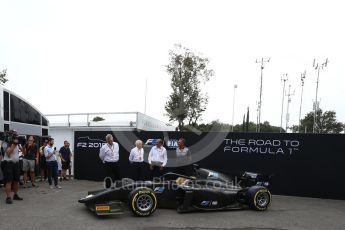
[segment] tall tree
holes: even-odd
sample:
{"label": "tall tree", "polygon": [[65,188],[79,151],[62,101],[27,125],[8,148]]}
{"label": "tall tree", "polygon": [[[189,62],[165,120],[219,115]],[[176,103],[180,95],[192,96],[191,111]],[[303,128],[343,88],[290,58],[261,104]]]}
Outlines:
{"label": "tall tree", "polygon": [[[260,124],[260,126],[261,132],[274,133],[279,133],[280,131],[280,127],[274,126],[273,126],[267,121],[266,121]],[[282,131],[285,132],[285,130]]]}
{"label": "tall tree", "polygon": [[197,55],[187,48],[183,47],[179,44],[175,45],[174,49],[169,51],[170,62],[167,66],[167,71],[171,78],[171,84],[172,92],[167,101],[165,108],[170,121],[177,121],[179,130],[183,130],[186,119],[190,126],[195,127],[201,118],[202,113],[206,110],[206,106],[208,102],[208,97],[201,92],[201,83],[206,83],[213,74],[213,70],[208,68],[209,61],[207,58]]}
{"label": "tall tree", "polygon": [[242,128],[242,132],[245,132],[246,122],[245,124],[246,118],[245,119],[246,115],[244,113],[243,117]]}
{"label": "tall tree", "polygon": [[[198,131],[204,132],[215,131],[230,132],[231,128],[231,125],[229,124],[223,123],[218,120],[216,120],[206,124],[200,124],[195,127]],[[186,131],[191,129],[194,127],[190,127],[187,125],[186,124],[185,129]]]}
{"label": "tall tree", "polygon": [[4,85],[8,80],[6,77],[7,71],[5,68],[4,70],[0,72],[0,85]]}
{"label": "tall tree", "polygon": [[[323,112],[320,108],[316,114],[316,122],[315,133],[325,134],[338,133],[342,132],[344,129],[344,124],[340,122],[337,121],[336,116],[336,112],[334,111],[327,111]],[[314,111],[310,111],[301,121],[300,131],[304,132],[311,133],[313,132],[314,118]],[[293,131],[295,132],[299,129],[297,125],[293,127]]]}
{"label": "tall tree", "polygon": [[208,102],[208,98],[207,94],[204,96],[203,96],[199,87],[196,87],[191,94],[191,96],[189,101],[187,105],[188,105],[189,109],[187,115],[188,125],[194,127],[197,125],[197,121],[201,118],[202,113],[206,110],[206,106]]}

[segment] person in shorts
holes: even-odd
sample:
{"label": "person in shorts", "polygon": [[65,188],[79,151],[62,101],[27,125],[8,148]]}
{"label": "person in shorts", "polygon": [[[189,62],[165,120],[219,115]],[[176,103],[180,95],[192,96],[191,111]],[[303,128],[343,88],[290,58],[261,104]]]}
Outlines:
{"label": "person in shorts", "polygon": [[23,168],[24,174],[23,178],[24,182],[24,187],[25,187],[28,180],[27,175],[28,175],[28,171],[30,172],[30,176],[32,187],[36,187],[35,182],[35,167],[37,163],[38,165],[38,150],[37,145],[33,142],[35,141],[33,136],[30,136],[23,150],[24,157],[23,158]]}
{"label": "person in shorts", "polygon": [[11,197],[11,193],[12,187],[14,193],[13,200],[24,200],[18,195],[19,185],[20,170],[19,161],[19,141],[17,136],[13,136],[12,140],[8,146],[7,145],[2,163],[2,167],[4,176],[5,183],[6,203],[8,204],[12,204],[13,202]]}
{"label": "person in shorts", "polygon": [[62,166],[62,170],[61,179],[62,181],[62,179],[67,181],[68,179],[66,177],[66,171],[70,169],[71,157],[71,152],[69,146],[69,144],[67,140],[64,141],[64,146],[60,148],[59,152]]}

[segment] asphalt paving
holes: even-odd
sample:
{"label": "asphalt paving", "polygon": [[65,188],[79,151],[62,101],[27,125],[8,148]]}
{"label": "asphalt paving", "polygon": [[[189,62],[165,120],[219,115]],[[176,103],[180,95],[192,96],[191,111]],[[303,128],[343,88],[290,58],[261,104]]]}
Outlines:
{"label": "asphalt paving", "polygon": [[133,216],[129,210],[121,215],[99,217],[90,212],[85,206],[77,202],[80,197],[84,196],[88,190],[96,190],[102,187],[102,183],[98,182],[73,180],[60,183],[63,189],[49,189],[47,182],[40,182],[38,188],[29,188],[21,189],[19,194],[23,197],[24,201],[16,201],[11,205],[5,204],[5,195],[3,190],[0,194],[0,230],[27,230],[36,229],[61,230],[78,229],[82,230],[95,229],[143,229],[152,230],[169,229],[173,230],[177,229],[194,230],[214,229],[251,230],[257,229],[280,230],[294,229],[299,230],[319,230],[345,229],[345,201],[298,197],[274,196],[270,207],[267,211],[261,212],[249,210],[241,210],[214,212],[202,212],[179,214],[174,210],[159,209],[150,217],[142,218]]}

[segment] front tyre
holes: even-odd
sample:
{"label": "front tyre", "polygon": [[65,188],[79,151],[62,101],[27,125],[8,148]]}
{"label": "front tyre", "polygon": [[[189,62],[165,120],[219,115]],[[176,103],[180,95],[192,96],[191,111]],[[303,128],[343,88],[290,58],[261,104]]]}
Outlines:
{"label": "front tyre", "polygon": [[246,195],[249,206],[254,210],[261,211],[266,211],[269,206],[271,202],[272,198],[272,196],[270,192],[267,188],[259,186],[254,186],[249,188]]}
{"label": "front tyre", "polygon": [[149,216],[156,210],[157,204],[157,198],[155,194],[152,189],[144,187],[139,187],[135,189],[129,194],[129,207],[132,212],[136,215],[141,217],[145,217]]}

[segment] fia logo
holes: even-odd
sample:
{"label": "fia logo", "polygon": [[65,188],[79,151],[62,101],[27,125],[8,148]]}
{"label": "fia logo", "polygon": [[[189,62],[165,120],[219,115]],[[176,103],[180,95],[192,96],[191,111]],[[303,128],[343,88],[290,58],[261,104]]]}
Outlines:
{"label": "fia logo", "polygon": [[218,201],[202,201],[200,205],[203,206],[209,206],[207,207],[213,206],[217,206],[218,205]]}
{"label": "fia logo", "polygon": [[166,146],[171,149],[175,149],[178,148],[178,140],[176,139],[170,139],[167,141],[167,145]]}
{"label": "fia logo", "polygon": [[165,189],[164,187],[156,187],[154,190],[155,193],[163,193]]}

